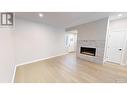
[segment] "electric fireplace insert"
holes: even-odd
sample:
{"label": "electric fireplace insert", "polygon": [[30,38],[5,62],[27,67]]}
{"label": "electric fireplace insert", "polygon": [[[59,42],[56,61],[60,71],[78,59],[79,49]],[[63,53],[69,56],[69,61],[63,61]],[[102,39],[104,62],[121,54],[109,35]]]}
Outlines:
{"label": "electric fireplace insert", "polygon": [[96,54],[96,48],[86,47],[80,47],[80,53],[83,54],[93,56],[97,55]]}

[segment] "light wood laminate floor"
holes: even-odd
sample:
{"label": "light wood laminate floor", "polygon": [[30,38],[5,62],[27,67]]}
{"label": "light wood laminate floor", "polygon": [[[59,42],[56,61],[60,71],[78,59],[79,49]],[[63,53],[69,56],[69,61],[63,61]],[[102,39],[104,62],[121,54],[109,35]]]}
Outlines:
{"label": "light wood laminate floor", "polygon": [[127,67],[119,65],[107,63],[108,64],[99,64],[93,63],[77,58],[76,57],[75,53],[71,53],[66,55],[65,55],[49,59],[33,63],[17,67],[17,68],[14,81],[17,83],[116,83],[127,82]]}

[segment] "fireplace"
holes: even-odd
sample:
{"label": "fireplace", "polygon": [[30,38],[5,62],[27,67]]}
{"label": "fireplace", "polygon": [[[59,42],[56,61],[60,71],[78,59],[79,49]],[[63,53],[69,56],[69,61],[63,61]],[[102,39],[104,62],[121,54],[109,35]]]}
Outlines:
{"label": "fireplace", "polygon": [[93,56],[97,55],[96,54],[96,48],[84,47],[80,47],[80,53],[83,54]]}

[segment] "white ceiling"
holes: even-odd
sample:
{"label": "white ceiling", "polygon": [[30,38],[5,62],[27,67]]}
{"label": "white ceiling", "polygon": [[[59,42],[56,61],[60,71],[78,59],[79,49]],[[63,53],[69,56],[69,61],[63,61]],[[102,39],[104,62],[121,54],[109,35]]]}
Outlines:
{"label": "white ceiling", "polygon": [[102,12],[40,12],[43,13],[44,17],[42,18],[39,17],[37,12],[16,12],[15,15],[16,13],[16,17],[18,17],[30,20],[35,21],[42,23],[44,23],[56,26],[63,27],[70,27],[81,24],[86,23],[100,19],[110,16],[113,14],[118,14],[118,13]]}

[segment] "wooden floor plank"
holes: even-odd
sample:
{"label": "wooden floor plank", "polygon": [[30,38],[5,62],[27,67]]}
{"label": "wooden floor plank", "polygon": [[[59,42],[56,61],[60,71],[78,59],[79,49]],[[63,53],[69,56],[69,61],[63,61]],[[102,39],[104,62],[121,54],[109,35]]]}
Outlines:
{"label": "wooden floor plank", "polygon": [[49,59],[37,62],[35,62],[30,64],[24,65],[17,67],[15,78],[14,82],[17,83],[126,83],[127,81],[127,67],[115,64],[108,63],[104,64],[98,64],[86,61],[76,57],[75,53],[71,53],[66,55],[65,55]]}

